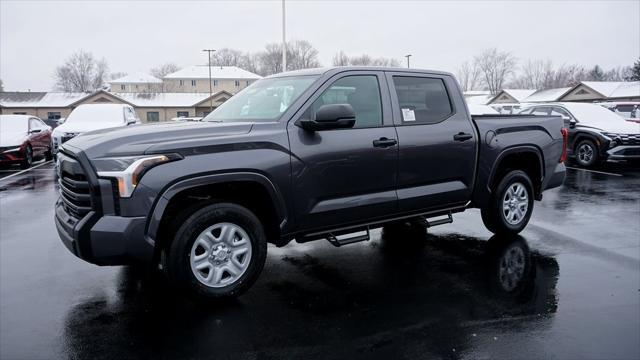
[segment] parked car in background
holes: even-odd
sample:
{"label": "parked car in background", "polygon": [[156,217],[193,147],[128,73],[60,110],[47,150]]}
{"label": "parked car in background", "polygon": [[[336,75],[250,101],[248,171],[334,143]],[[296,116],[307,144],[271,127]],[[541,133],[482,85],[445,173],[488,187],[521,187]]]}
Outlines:
{"label": "parked car in background", "polygon": [[0,165],[20,164],[21,168],[29,168],[34,160],[40,157],[44,157],[48,160],[52,158],[51,137],[51,128],[40,119],[36,117],[27,115],[0,115]]}
{"label": "parked car in background", "polygon": [[636,161],[640,160],[640,124],[627,121],[600,105],[584,103],[551,103],[549,104],[541,104],[524,109],[520,114],[535,115],[555,115],[562,116],[569,130],[568,155],[574,158],[579,165],[585,167],[591,167],[608,160],[615,160]]}
{"label": "parked car in background", "polygon": [[474,104],[467,104],[467,106],[471,115],[495,114],[500,114],[499,112],[492,107],[488,105]]}
{"label": "parked car in background", "polygon": [[612,111],[616,114],[628,121],[640,123],[640,102],[603,102],[598,104]]}
{"label": "parked car in background", "polygon": [[83,104],[74,109],[64,122],[55,129],[52,136],[53,141],[52,144],[53,154],[56,154],[60,145],[72,138],[82,133],[95,130],[132,125],[140,122],[135,110],[130,105],[122,104]]}

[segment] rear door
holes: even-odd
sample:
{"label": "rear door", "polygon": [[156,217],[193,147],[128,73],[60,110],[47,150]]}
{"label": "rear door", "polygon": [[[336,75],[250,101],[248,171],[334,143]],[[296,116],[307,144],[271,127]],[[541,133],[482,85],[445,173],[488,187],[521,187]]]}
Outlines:
{"label": "rear door", "polygon": [[400,211],[428,210],[464,204],[471,198],[476,166],[476,140],[475,130],[468,115],[461,96],[451,96],[460,92],[452,76],[395,72],[389,72],[386,79],[390,85],[394,121],[398,135],[399,147],[398,182],[398,203]]}
{"label": "rear door", "polygon": [[[390,215],[396,211],[396,181],[398,152],[396,131],[393,125],[388,91],[386,87],[384,73],[379,71],[349,71],[336,74],[322,85],[288,124],[291,155],[293,198],[298,229],[305,230],[327,227],[335,227],[341,224],[357,223]],[[329,104],[350,104],[356,113],[356,125],[352,128],[307,132],[293,123],[298,119],[312,119],[320,106]]]}

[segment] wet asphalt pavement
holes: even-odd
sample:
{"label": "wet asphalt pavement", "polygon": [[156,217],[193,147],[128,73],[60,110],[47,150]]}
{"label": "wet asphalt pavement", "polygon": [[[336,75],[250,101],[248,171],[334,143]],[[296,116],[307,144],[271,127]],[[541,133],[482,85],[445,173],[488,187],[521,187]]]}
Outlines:
{"label": "wet asphalt pavement", "polygon": [[[587,359],[640,358],[640,170],[613,163],[599,170],[621,176],[569,169],[565,186],[546,192],[542,202],[536,202],[531,222],[519,238],[492,237],[484,228],[476,209],[454,216],[454,223],[429,229],[429,235],[416,231],[390,232],[373,231],[373,240],[337,248],[324,241],[270,248],[264,272],[250,291],[239,299],[228,304],[200,305],[172,294],[161,277],[150,275],[133,267],[96,267],[72,256],[58,239],[53,221],[53,205],[57,196],[51,163],[18,175],[14,170],[0,170],[0,183],[0,359],[208,358],[213,359],[252,359],[293,358],[297,359],[444,358],[480,359],[509,358]],[[514,295],[505,294],[497,273],[505,254],[516,254],[524,265],[524,281],[515,284]]]}

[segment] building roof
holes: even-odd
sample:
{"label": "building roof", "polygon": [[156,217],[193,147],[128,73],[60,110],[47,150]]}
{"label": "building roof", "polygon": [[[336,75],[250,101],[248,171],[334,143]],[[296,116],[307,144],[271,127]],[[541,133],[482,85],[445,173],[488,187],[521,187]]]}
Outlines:
{"label": "building roof", "polygon": [[0,106],[8,108],[31,108],[35,107],[40,108],[45,108],[49,107],[53,108],[62,107],[67,107],[91,95],[91,93],[76,93],[54,92],[0,92]]}
{"label": "building roof", "polygon": [[486,95],[465,96],[465,101],[470,105],[485,105],[494,98],[493,95],[488,94]]}
{"label": "building roof", "polygon": [[[211,78],[216,79],[260,79],[261,76],[235,66],[211,66]],[[195,65],[180,70],[176,72],[169,74],[164,77],[166,79],[209,79],[209,66],[205,65]]]}
{"label": "building roof", "polygon": [[525,98],[522,102],[552,102],[556,101],[570,90],[571,90],[571,87],[565,87],[561,88],[555,88],[540,90],[535,92],[529,96]]}
{"label": "building roof", "polygon": [[143,83],[141,84],[156,83],[162,83],[162,80],[155,77],[151,75],[143,73],[138,73],[134,74],[131,74],[109,81],[109,83],[129,83],[136,84]]}
{"label": "building roof", "polygon": [[504,92],[506,93],[515,99],[519,102],[523,101],[523,100],[531,95],[537,91],[534,89],[504,89],[500,92]]}
{"label": "building roof", "polygon": [[[192,107],[210,98],[208,93],[118,93],[113,95],[137,107]],[[227,99],[233,95],[225,91],[220,91],[213,94],[212,97],[216,97],[223,94],[227,94]]]}
{"label": "building roof", "polygon": [[586,81],[581,82],[581,83],[603,95],[608,98],[631,97],[636,97],[640,96],[640,81],[630,82],[604,82]]}

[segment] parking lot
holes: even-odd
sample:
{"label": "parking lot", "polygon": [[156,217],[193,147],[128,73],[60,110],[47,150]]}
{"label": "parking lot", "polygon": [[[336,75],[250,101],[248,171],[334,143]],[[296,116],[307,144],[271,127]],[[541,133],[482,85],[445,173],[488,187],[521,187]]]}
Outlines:
{"label": "parking lot", "polygon": [[[338,249],[323,241],[270,248],[264,272],[250,291],[235,302],[212,305],[196,304],[170,292],[163,279],[132,267],[96,267],[72,256],[60,242],[53,221],[53,207],[57,194],[52,163],[38,163],[30,170],[1,169],[0,179],[0,359],[89,358],[228,358],[232,359],[305,358],[558,358],[640,358],[640,170],[621,164],[608,164],[595,172],[569,168],[564,186],[546,192],[543,201],[537,203],[531,222],[518,239],[494,237],[484,228],[476,209],[454,216],[454,223],[429,229],[429,234],[389,234],[375,231],[372,240]],[[513,246],[524,250],[529,271],[516,296],[508,296],[499,290],[496,268],[504,250]]]}

